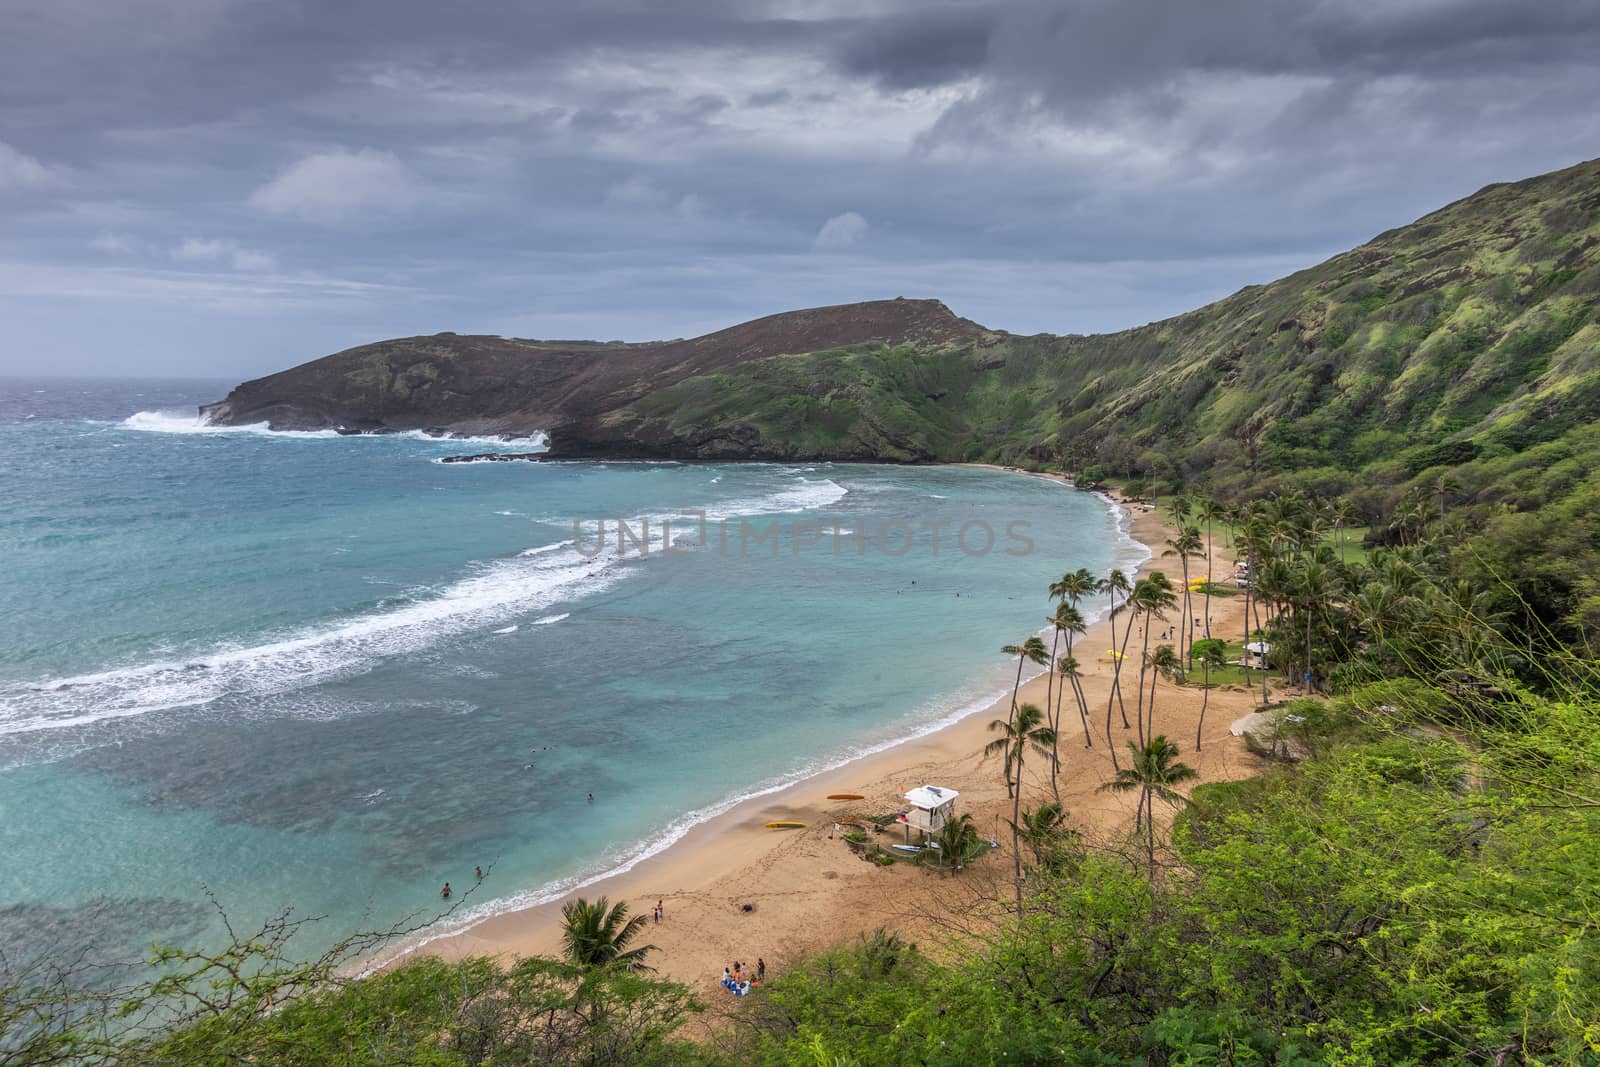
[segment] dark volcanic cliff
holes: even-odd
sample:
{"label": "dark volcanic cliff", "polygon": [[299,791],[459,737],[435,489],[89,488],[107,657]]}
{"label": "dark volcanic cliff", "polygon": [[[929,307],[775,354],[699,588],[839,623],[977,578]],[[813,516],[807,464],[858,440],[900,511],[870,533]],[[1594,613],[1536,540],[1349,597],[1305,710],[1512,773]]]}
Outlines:
{"label": "dark volcanic cliff", "polygon": [[354,433],[423,429],[469,433],[551,432],[557,441],[583,441],[582,426],[598,427],[605,415],[660,389],[752,360],[860,345],[933,345],[969,343],[991,335],[977,324],[957,317],[938,301],[897,299],[795,311],[758,319],[698,338],[635,344],[529,340],[447,333],[383,341],[346,350],[236,387],[223,401],[202,407],[202,414],[220,425],[267,422],[273,429],[343,429]]}

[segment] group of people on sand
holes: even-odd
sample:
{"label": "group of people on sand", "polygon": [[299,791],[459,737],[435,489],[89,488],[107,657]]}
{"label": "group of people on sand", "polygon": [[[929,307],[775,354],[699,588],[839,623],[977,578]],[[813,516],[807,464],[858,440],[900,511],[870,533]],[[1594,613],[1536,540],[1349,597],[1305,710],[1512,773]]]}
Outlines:
{"label": "group of people on sand", "polygon": [[725,967],[720,984],[726,989],[738,996],[747,995],[753,986],[759,986],[765,979],[766,966],[763,959],[759,957],[752,972],[745,965],[735,960],[730,967]]}

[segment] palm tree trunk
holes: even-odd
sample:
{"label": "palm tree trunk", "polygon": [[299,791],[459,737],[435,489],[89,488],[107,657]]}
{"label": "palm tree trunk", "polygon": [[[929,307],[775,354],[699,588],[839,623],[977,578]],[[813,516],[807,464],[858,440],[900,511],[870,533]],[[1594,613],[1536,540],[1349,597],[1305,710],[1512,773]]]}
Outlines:
{"label": "palm tree trunk", "polygon": [[1156,870],[1155,855],[1155,845],[1153,823],[1153,813],[1152,792],[1148,784],[1144,785],[1145,827],[1147,838],[1147,851],[1149,862],[1149,872],[1150,882],[1154,883]]}
{"label": "palm tree trunk", "polygon": [[1209,640],[1209,625],[1211,617],[1209,613],[1209,603],[1211,595],[1212,571],[1214,548],[1212,537],[1212,522],[1208,517],[1207,522],[1207,576],[1204,600],[1204,616],[1205,626],[1204,635]]}
{"label": "palm tree trunk", "polygon": [[[1067,678],[1072,687],[1076,703],[1080,712],[1080,719],[1083,730],[1086,747],[1092,748],[1092,734],[1087,721],[1087,705],[1079,677],[1075,673]],[[1069,658],[1073,656],[1073,637],[1069,631],[1067,638],[1067,649],[1066,653]]]}
{"label": "palm tree trunk", "polygon": [[[1133,723],[1128,722],[1128,705],[1122,703],[1122,665],[1128,658],[1128,647],[1133,639],[1133,624],[1134,614],[1131,610],[1128,614],[1128,628],[1122,632],[1122,649],[1118,649],[1117,660],[1112,677],[1112,689],[1117,697],[1117,710],[1122,713],[1122,729],[1133,729]],[[1128,605],[1128,601],[1123,601],[1123,609]]]}
{"label": "palm tree trunk", "polygon": [[[1180,557],[1184,586],[1183,602],[1184,606],[1183,625],[1179,633],[1180,655],[1187,655],[1187,649],[1192,648],[1193,637],[1192,614],[1189,585],[1188,555],[1185,551]],[[1187,641],[1184,640],[1187,633]]]}
{"label": "palm tree trunk", "polygon": [[1017,738],[1015,743],[1019,746],[1015,764],[1017,784],[1013,799],[1013,817],[1012,822],[1015,889],[1017,911],[1019,920],[1023,914],[1022,879],[1019,832],[1021,780],[1023,758],[1021,749],[1022,739]]}
{"label": "palm tree trunk", "polygon": [[1019,657],[1018,667],[1016,677],[1014,684],[1013,699],[1011,703],[1010,716],[1011,721],[1014,722],[1017,705],[1017,700],[1020,689],[1020,678],[1026,656],[1023,652]]}
{"label": "palm tree trunk", "polygon": [[1252,601],[1255,587],[1255,580],[1252,567],[1252,571],[1246,590],[1246,595],[1243,618],[1244,632],[1243,638],[1244,646],[1242,661],[1244,665],[1244,669],[1247,691],[1253,687],[1253,680],[1251,676],[1250,655],[1248,648],[1251,629],[1250,625]]}
{"label": "palm tree trunk", "polygon": [[[1130,640],[1133,620],[1131,611],[1120,651],[1114,658],[1114,672],[1111,696],[1121,713],[1123,729],[1130,729],[1130,724],[1126,718],[1125,705],[1120,689],[1120,674],[1127,646]],[[1115,624],[1113,619],[1113,642],[1115,645]],[[1127,601],[1123,604],[1126,610]]]}
{"label": "palm tree trunk", "polygon": [[1310,681],[1312,669],[1312,631],[1313,613],[1308,601],[1307,610],[1306,643],[1306,655],[1305,672],[1302,695],[1305,696],[1309,695]]}
{"label": "palm tree trunk", "polygon": [[[1053,679],[1056,660],[1056,650],[1058,646],[1061,632],[1059,628],[1054,628],[1050,657],[1047,669],[1047,690],[1045,708],[1048,715],[1051,708],[1051,697],[1053,690]],[[1053,721],[1050,726],[1054,728]]]}
{"label": "palm tree trunk", "polygon": [[1203,693],[1202,704],[1197,725],[1196,740],[1196,752],[1201,751],[1201,736],[1209,698],[1209,657],[1203,660]]}
{"label": "palm tree trunk", "polygon": [[1154,737],[1154,711],[1157,687],[1162,673],[1158,670],[1153,670],[1152,674],[1149,701],[1147,736]]}
{"label": "palm tree trunk", "polygon": [[[1138,736],[1141,746],[1145,744],[1149,734],[1145,727],[1142,715],[1144,703],[1144,681],[1147,667],[1150,633],[1150,625],[1154,619],[1154,615],[1147,615],[1143,635],[1143,646],[1141,658],[1140,681],[1140,707],[1136,711],[1140,723]],[[1154,687],[1152,682],[1151,702],[1153,710]]]}
{"label": "palm tree trunk", "polygon": [[[1265,665],[1261,672],[1262,690],[1262,702],[1264,706],[1269,700],[1267,680],[1267,671]],[[1258,611],[1255,620],[1257,629],[1260,630],[1260,626],[1259,609]],[[1255,606],[1258,610],[1260,606],[1260,597],[1256,599]],[[1256,583],[1253,577],[1252,582],[1252,587]]]}

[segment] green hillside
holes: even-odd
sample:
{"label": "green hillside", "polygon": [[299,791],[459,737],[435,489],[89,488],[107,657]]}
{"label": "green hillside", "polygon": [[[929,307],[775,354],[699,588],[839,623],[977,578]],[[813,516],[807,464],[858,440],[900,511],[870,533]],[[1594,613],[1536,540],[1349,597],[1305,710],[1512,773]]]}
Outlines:
{"label": "green hillside", "polygon": [[717,431],[769,451],[863,453],[903,459],[1076,459],[1103,464],[1111,471],[1243,489],[1258,478],[1319,480],[1338,490],[1371,483],[1395,487],[1432,468],[1499,459],[1558,438],[1584,424],[1600,399],[1600,325],[1592,320],[1600,289],[1600,160],[1512,185],[1496,185],[1310,269],[1239,293],[1192,313],[1117,334],[1083,337],[991,335],[977,342],[927,346],[862,346],[749,361],[654,392],[610,416],[610,432],[680,440]]}
{"label": "green hillside", "polygon": [[[1236,500],[1287,488],[1350,498],[1359,516],[1382,525],[1411,506],[1441,509],[1485,533],[1479,546],[1546,618],[1573,633],[1600,622],[1600,522],[1600,321],[1600,166],[1600,160],[1513,184],[1494,185],[1327,262],[1172,319],[1111,335],[1079,337],[988,335],[936,344],[866,345],[747,361],[652,392],[563,441],[574,451],[619,447],[702,457],[881,459],[908,461],[984,460],[1050,466],[1163,491],[1197,487]],[[1539,528],[1560,528],[1561,552],[1549,550]]]}

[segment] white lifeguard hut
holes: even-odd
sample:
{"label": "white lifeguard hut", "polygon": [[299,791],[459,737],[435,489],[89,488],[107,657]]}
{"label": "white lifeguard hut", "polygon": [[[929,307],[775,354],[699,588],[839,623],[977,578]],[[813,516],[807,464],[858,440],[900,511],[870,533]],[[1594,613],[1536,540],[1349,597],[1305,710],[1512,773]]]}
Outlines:
{"label": "white lifeguard hut", "polygon": [[1248,669],[1268,670],[1268,657],[1271,651],[1271,644],[1261,641],[1246,642],[1243,648],[1242,666]]}
{"label": "white lifeguard hut", "polygon": [[960,794],[952,789],[931,785],[921,785],[902,794],[908,810],[899,818],[906,828],[906,840],[909,845],[911,830],[919,831],[925,839],[937,834],[954,815],[954,803]]}

